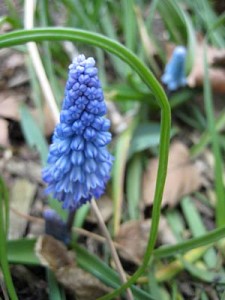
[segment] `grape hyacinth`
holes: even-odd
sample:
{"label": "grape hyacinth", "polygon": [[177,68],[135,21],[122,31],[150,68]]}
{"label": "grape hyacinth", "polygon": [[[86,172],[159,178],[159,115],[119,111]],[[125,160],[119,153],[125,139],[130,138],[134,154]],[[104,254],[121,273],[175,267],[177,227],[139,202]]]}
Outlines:
{"label": "grape hyacinth", "polygon": [[48,164],[42,174],[43,179],[48,185],[46,192],[54,195],[52,196],[63,203],[63,208],[71,210],[75,210],[87,202],[93,197],[98,198],[104,193],[106,183],[109,179],[113,160],[113,156],[108,151],[106,146],[111,140],[111,135],[108,131],[110,127],[110,121],[104,117],[107,111],[101,86],[98,76],[98,71],[95,65],[95,60],[91,57],[86,59],[84,55],[79,55],[69,67],[68,79],[65,89],[65,95],[60,116],[60,122],[55,128],[51,145],[49,149]]}
{"label": "grape hyacinth", "polygon": [[173,91],[177,90],[180,86],[181,87],[185,86],[187,81],[185,75],[185,66],[186,52],[186,48],[183,46],[177,46],[174,50],[172,56],[170,60],[167,64],[165,68],[165,71],[161,79],[163,83],[167,85],[168,90]]}

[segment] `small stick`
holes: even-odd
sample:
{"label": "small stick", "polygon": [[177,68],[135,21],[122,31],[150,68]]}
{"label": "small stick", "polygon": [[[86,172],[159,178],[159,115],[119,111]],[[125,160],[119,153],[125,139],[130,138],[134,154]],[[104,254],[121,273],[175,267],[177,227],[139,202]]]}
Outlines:
{"label": "small stick", "polygon": [[[99,225],[100,228],[105,237],[109,247],[116,266],[118,272],[122,283],[126,283],[127,280],[126,277],[125,273],[122,266],[118,255],[114,245],[110,236],[107,228],[104,222],[103,218],[99,209],[96,203],[95,199],[92,199],[91,204],[91,206],[97,218]],[[133,300],[133,296],[131,290],[129,289],[127,289],[127,299],[132,300]]]}

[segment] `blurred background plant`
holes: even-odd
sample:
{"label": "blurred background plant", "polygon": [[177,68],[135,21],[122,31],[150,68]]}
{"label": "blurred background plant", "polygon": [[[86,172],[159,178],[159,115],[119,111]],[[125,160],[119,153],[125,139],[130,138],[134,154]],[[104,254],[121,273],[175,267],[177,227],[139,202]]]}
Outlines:
{"label": "blurred background plant", "polygon": [[[130,276],[142,264],[150,230],[157,225],[157,210],[152,209],[157,172],[162,111],[159,106],[161,99],[154,89],[146,85],[143,69],[137,74],[135,63],[131,66],[132,58],[115,49],[106,41],[104,50],[98,47],[98,37],[91,43],[86,35],[78,41],[75,33],[73,41],[69,32],[57,31],[57,27],[79,29],[99,33],[112,40],[122,44],[140,59],[160,83],[166,67],[176,46],[186,47],[185,69],[186,85],[173,91],[164,85],[172,112],[171,145],[169,152],[168,174],[162,200],[162,213],[160,217],[157,243],[150,263],[132,290],[135,299],[221,299],[225,298],[224,255],[225,217],[224,180],[224,140],[225,118],[224,102],[225,84],[225,55],[224,6],[222,1],[156,0],[87,1],[83,0],[37,1],[33,23],[34,27],[44,27],[43,31],[29,34],[22,28],[31,28],[32,14],[22,1],[8,0],[0,4],[0,48],[0,133],[1,154],[0,215],[0,262],[4,279],[0,276],[1,290],[0,297],[16,299],[15,290],[20,300],[34,296],[39,299],[74,299],[74,294],[85,299],[93,299],[93,284],[104,294],[121,285],[110,258],[109,250],[98,230],[96,219],[90,211],[89,205],[82,207],[76,215],[72,248],[76,254],[76,265],[62,245],[43,236],[44,230],[43,211],[50,206],[65,220],[66,213],[54,199],[46,199],[43,193],[44,188],[41,178],[41,168],[45,163],[50,140],[57,117],[48,102],[50,96],[60,109],[67,75],[67,68],[74,56],[81,52],[96,59],[107,104],[113,138],[110,150],[115,157],[114,167],[106,195],[99,200],[98,204],[118,251],[125,270]],[[24,43],[36,39],[41,63],[33,57],[35,51]],[[11,272],[15,288],[13,286],[7,261],[11,264]],[[42,82],[44,72],[48,78]],[[45,82],[49,82],[50,94]],[[58,256],[63,260],[57,264]],[[49,267],[44,270],[43,264]],[[43,64],[43,70],[38,69]]]}

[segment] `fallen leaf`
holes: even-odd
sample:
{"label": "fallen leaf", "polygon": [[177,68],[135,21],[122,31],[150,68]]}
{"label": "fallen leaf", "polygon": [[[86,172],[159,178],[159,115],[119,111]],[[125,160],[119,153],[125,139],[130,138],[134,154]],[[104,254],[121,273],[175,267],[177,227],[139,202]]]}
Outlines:
{"label": "fallen leaf", "polygon": [[18,70],[14,76],[8,80],[8,88],[10,89],[14,89],[12,88],[18,87],[28,82],[29,81],[29,77],[27,73],[24,69],[20,68],[20,70]]}
{"label": "fallen leaf", "polygon": [[89,273],[77,267],[72,267],[74,268],[63,268],[59,269],[56,273],[56,277],[59,282],[65,287],[75,292],[76,298],[76,299],[83,300],[94,300],[99,298],[112,291],[113,290],[109,288],[100,282],[97,278],[93,276]]}
{"label": "fallen leaf", "polygon": [[[27,82],[29,78],[25,69],[24,62],[24,55],[17,52],[12,51],[8,51],[8,49],[0,50],[0,86],[3,90],[0,95],[0,117],[5,118],[11,119],[15,121],[20,121],[19,106],[23,103],[27,96],[25,93],[20,92],[16,92],[12,89],[23,84]],[[54,130],[55,124],[54,120],[53,120],[51,111],[48,105],[44,103],[43,107],[43,111],[41,115],[37,108],[30,108],[31,113],[39,124],[44,124],[43,128],[46,136],[50,136]],[[6,86],[9,90],[4,90]]]}
{"label": "fallen leaf", "polygon": [[8,58],[4,63],[5,70],[6,69],[12,69],[12,70],[19,67],[23,67],[24,65],[24,55],[18,52],[13,51],[10,53],[8,53]]}
{"label": "fallen leaf", "polygon": [[24,95],[13,91],[2,91],[0,94],[0,117],[2,118],[6,118],[14,120],[19,121],[19,107],[22,102],[24,99]]}
{"label": "fallen leaf", "polygon": [[[189,152],[188,148],[180,142],[174,142],[171,146],[169,152],[168,167],[166,181],[164,189],[162,202],[162,206],[168,205],[170,207],[174,207],[184,195],[188,195],[197,190],[204,184],[206,184],[206,180],[203,175],[203,171],[204,167],[198,163],[194,163],[190,161]],[[143,177],[143,199],[146,207],[152,205],[154,197],[156,180],[157,173],[158,167],[158,159],[152,159],[149,163]]]}
{"label": "fallen leaf", "polygon": [[[225,54],[225,49],[218,49],[209,45],[207,47],[207,62],[209,66],[209,78],[212,85],[213,90],[220,93],[225,93],[225,70],[224,66]],[[198,42],[196,46],[195,53],[195,58],[192,70],[187,79],[189,87],[198,87],[203,85],[204,77],[204,64],[203,60],[204,54],[204,47],[202,38],[198,38]]]}
{"label": "fallen leaf", "polygon": [[[41,169],[42,169],[41,165],[30,160],[25,160],[21,159],[21,160],[15,158],[11,158],[7,163],[5,166],[5,168],[10,174],[15,175],[22,177],[25,177],[30,180],[41,184],[43,183],[41,176]],[[0,161],[0,171],[2,167]]]}
{"label": "fallen leaf", "polygon": [[59,241],[48,235],[43,235],[38,238],[35,249],[36,253],[43,265],[48,266],[55,274],[58,281],[65,287],[72,291],[75,295],[76,299],[83,300],[95,300],[113,290],[106,286],[95,277],[77,266],[74,258],[64,245]]}
{"label": "fallen leaf", "polygon": [[[0,95],[0,118],[8,120],[10,120],[18,122],[20,121],[20,115],[19,111],[20,105],[24,102],[25,96],[21,93],[17,93],[11,90],[7,90],[9,91],[2,91]],[[32,115],[38,123],[39,124],[43,124],[44,122],[44,131],[46,136],[50,136],[52,133],[54,129],[55,125],[55,123],[52,117],[52,114],[47,104],[44,104],[43,108],[43,112],[41,115],[40,112],[35,108],[30,108],[30,111]]]}
{"label": "fallen leaf", "polygon": [[9,144],[8,131],[8,122],[6,120],[2,119],[0,119],[0,133],[1,131],[0,138],[0,146],[3,147],[8,147],[10,143]]}
{"label": "fallen leaf", "polygon": [[[16,179],[16,180],[12,187],[10,201],[10,206],[16,210],[18,210],[22,213],[25,214],[29,214],[31,206],[33,202],[35,193],[36,191],[36,185],[24,179]],[[11,210],[10,211],[10,217],[8,238],[11,239],[16,239],[22,237],[24,233],[27,226],[27,220],[17,215]]]}
{"label": "fallen leaf", "polygon": [[19,86],[24,83],[28,82],[29,78],[25,67],[25,63],[24,59],[25,55],[15,50],[7,48],[8,49],[1,49],[0,52],[0,88],[3,89],[11,87]]}
{"label": "fallen leaf", "polygon": [[[127,260],[131,261],[139,266],[141,264],[147,245],[151,224],[151,220],[147,220],[133,220],[122,224],[118,233],[115,239],[115,242],[120,245],[119,252],[120,256]],[[160,218],[158,234],[158,242],[161,244],[175,244],[176,240],[168,224],[166,219],[162,216]]]}
{"label": "fallen leaf", "polygon": [[71,267],[75,266],[75,261],[71,254],[63,243],[48,235],[43,235],[38,238],[35,248],[36,254],[43,265],[49,267],[52,271],[56,272],[58,270],[63,267]]}
{"label": "fallen leaf", "polygon": [[118,233],[115,239],[115,242],[119,244],[122,248],[119,251],[120,256],[127,260],[131,261],[137,264],[138,265],[140,265],[147,245],[147,243],[150,227],[150,220],[143,220],[141,221],[137,220],[133,220],[124,223],[121,225]]}

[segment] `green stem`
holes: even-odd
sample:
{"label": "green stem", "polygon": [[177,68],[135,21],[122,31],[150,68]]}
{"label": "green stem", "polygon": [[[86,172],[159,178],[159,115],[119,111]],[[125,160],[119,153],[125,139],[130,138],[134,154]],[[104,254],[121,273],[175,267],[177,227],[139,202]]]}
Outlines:
{"label": "green stem", "polygon": [[10,272],[7,256],[7,252],[6,237],[7,233],[6,229],[8,225],[7,224],[7,216],[5,216],[4,211],[4,200],[9,200],[7,199],[3,199],[5,195],[5,187],[3,182],[1,178],[0,181],[0,185],[1,183],[0,190],[0,263],[4,277],[4,280],[11,300],[18,300],[18,298],[15,291],[12,279]]}
{"label": "green stem", "polygon": [[192,249],[212,244],[224,238],[225,236],[225,227],[221,227],[221,228],[216,229],[209,232],[208,233],[198,237],[179,243],[175,245],[167,246],[162,246],[154,250],[154,257],[158,259],[178,254],[180,254]]}
{"label": "green stem", "polygon": [[0,48],[8,47],[32,41],[55,40],[55,41],[62,40],[78,41],[90,44],[101,48],[119,57],[138,73],[141,78],[154,94],[158,104],[161,109],[161,126],[160,135],[159,158],[159,162],[153,208],[152,220],[152,224],[149,237],[147,249],[143,259],[143,263],[130,279],[118,289],[111,293],[101,298],[103,300],[110,299],[114,299],[132,285],[146,269],[152,254],[157,236],[158,226],[160,215],[160,210],[164,185],[166,177],[167,166],[170,135],[171,117],[170,106],[166,96],[161,86],[150,70],[142,63],[136,55],[122,45],[108,38],[98,34],[82,30],[67,28],[36,28],[38,29],[26,30],[21,30],[8,33],[0,36]]}

